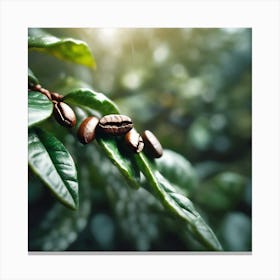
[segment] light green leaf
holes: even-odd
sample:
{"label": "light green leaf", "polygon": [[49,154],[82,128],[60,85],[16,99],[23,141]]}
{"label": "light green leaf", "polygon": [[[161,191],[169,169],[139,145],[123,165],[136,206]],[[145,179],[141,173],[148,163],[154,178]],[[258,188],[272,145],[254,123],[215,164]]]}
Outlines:
{"label": "light green leaf", "polygon": [[61,142],[52,135],[38,128],[34,128],[29,131],[28,144],[28,161],[31,168],[62,203],[74,210],[78,208],[79,201],[78,192],[78,184],[76,167],[70,154]]}
{"label": "light green leaf", "polygon": [[64,101],[65,101],[70,104],[75,105],[81,106],[87,108],[93,109],[99,111],[102,115],[113,114],[119,114],[119,110],[117,106],[108,98],[103,94],[101,93],[96,92],[92,90],[84,88],[80,88],[73,91],[68,94],[64,97]]}
{"label": "light green leaf", "polygon": [[60,59],[67,60],[76,63],[95,68],[96,66],[95,60],[88,45],[85,42],[71,38],[65,38],[61,39],[51,35],[39,29],[29,29],[28,44],[29,49],[37,50],[48,53]]}
{"label": "light green leaf", "polygon": [[28,125],[29,127],[42,121],[46,119],[51,116],[53,109],[53,105],[52,103],[46,96],[39,92],[30,91],[29,93],[28,91]]}

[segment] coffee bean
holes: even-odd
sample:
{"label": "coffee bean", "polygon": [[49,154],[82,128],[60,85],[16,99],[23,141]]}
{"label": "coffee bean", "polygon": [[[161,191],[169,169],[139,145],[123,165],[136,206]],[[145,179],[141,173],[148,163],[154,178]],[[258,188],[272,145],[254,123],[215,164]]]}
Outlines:
{"label": "coffee bean", "polygon": [[131,120],[128,116],[121,115],[117,115],[111,114],[113,115],[107,115],[101,118],[99,122],[99,127],[102,133],[108,134],[111,135],[116,135],[116,136],[125,134],[130,130],[132,129],[133,125],[132,121]]}
{"label": "coffee bean", "polygon": [[134,152],[138,153],[142,151],[144,147],[144,143],[142,138],[138,132],[135,129],[131,129],[125,136],[125,140],[129,148],[133,150]]}
{"label": "coffee bean", "polygon": [[156,137],[151,131],[147,130],[142,133],[142,137],[144,142],[144,150],[147,155],[152,157],[153,158],[158,158],[162,156],[163,152],[162,146],[161,145],[159,141]]}
{"label": "coffee bean", "polygon": [[95,136],[96,128],[99,122],[99,120],[98,118],[94,116],[90,116],[83,121],[80,126],[77,133],[79,141],[84,144],[88,144],[89,143],[95,139]]}
{"label": "coffee bean", "polygon": [[70,106],[63,102],[61,102],[53,101],[54,107],[54,111],[53,109],[54,115],[55,117],[59,124],[60,124],[63,126],[68,127],[70,128],[75,126],[76,124],[76,117],[74,112],[71,108]]}

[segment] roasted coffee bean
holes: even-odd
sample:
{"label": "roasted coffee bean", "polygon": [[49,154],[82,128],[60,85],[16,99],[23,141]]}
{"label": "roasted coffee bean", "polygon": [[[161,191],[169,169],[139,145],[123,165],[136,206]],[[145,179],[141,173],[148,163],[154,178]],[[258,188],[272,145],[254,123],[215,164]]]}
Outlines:
{"label": "roasted coffee bean", "polygon": [[125,140],[129,148],[133,150],[134,152],[138,153],[142,151],[144,147],[144,143],[142,138],[138,132],[135,129],[131,129],[125,136]]}
{"label": "roasted coffee bean", "polygon": [[94,116],[89,116],[91,117],[86,118],[81,124],[78,130],[78,133],[77,133],[79,141],[84,144],[88,144],[89,143],[95,139],[95,136],[96,128],[99,122],[99,120],[98,118]]}
{"label": "roasted coffee bean", "polygon": [[161,145],[159,141],[156,137],[151,131],[147,130],[142,133],[142,137],[144,142],[144,150],[147,155],[152,157],[153,158],[158,158],[162,156],[163,152],[162,146]]}
{"label": "roasted coffee bean", "polygon": [[114,135],[123,135],[127,133],[128,131],[132,129],[133,125],[132,121],[131,120],[128,116],[121,115],[117,115],[111,114],[113,115],[107,115],[101,118],[99,122],[99,127],[102,133]]}
{"label": "roasted coffee bean", "polygon": [[74,112],[71,108],[70,106],[63,102],[61,102],[53,101],[54,107],[54,111],[53,109],[54,115],[55,117],[59,124],[60,124],[63,126],[68,127],[70,128],[75,126],[76,124],[76,117]]}

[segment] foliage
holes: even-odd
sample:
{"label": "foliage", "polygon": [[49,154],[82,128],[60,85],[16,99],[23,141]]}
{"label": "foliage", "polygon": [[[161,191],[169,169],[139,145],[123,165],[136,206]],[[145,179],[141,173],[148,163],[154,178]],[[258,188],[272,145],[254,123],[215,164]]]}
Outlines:
{"label": "foliage", "polygon": [[31,126],[44,120],[51,116],[53,110],[53,106],[51,101],[44,95],[38,92],[37,92],[32,91],[28,93],[28,126]]}
{"label": "foliage", "polygon": [[[241,76],[242,71],[251,63],[243,59],[245,51],[239,50],[243,66],[236,64],[228,82],[218,78],[218,65],[225,67],[221,71],[226,76],[226,65],[218,60],[227,53],[226,60],[230,60],[230,49],[236,40],[241,40],[243,33],[227,37],[223,30],[192,31],[176,29],[172,30],[138,30],[138,38],[132,31],[130,35],[135,45],[133,58],[137,61],[132,63],[125,50],[131,42],[123,35],[122,51],[110,52],[100,44],[97,48],[100,71],[83,70],[78,66],[47,57],[44,54],[95,68],[95,61],[89,48],[95,42],[95,38],[86,36],[89,29],[75,30],[48,29],[56,37],[41,30],[29,29],[29,61],[28,82],[33,85],[39,83],[46,88],[64,95],[63,101],[73,108],[77,117],[77,127],[72,129],[60,127],[52,117],[52,105],[46,96],[34,91],[28,91],[29,128],[29,250],[223,250],[209,223],[212,225],[226,250],[250,250],[250,138],[250,90],[248,86],[250,71]],[[137,130],[151,129],[158,135],[165,149],[162,158],[153,161],[142,153],[134,154],[126,148],[122,137],[110,137],[98,136],[94,144],[80,145],[75,133],[80,123],[89,115],[103,116],[111,113],[123,113],[132,117]],[[166,36],[173,48],[182,45],[189,32],[193,32],[192,37],[206,38],[209,45],[217,35],[221,46],[213,46],[212,55],[204,62],[209,52],[197,38],[190,50],[201,50],[195,61],[181,49],[170,54],[167,47],[162,42]],[[231,220],[236,224],[245,224],[247,229],[240,238],[230,238]],[[141,44],[153,34],[160,46],[141,49]],[[46,185],[60,202],[74,210],[69,210],[56,202],[40,185]],[[153,50],[154,63],[141,59]],[[85,35],[81,40],[60,37],[68,37]],[[106,61],[106,51],[111,54],[111,62]],[[95,90],[108,91],[107,95],[92,89],[94,83]],[[243,119],[235,128],[240,113]],[[48,61],[48,73],[42,66]],[[63,75],[56,76],[58,66]],[[234,92],[225,97],[223,91]],[[239,155],[235,153],[236,144],[240,150]],[[186,72],[185,64],[189,66],[190,73]],[[160,69],[159,75],[150,75]],[[121,71],[117,70],[117,65],[122,65]],[[210,93],[205,90],[211,85]],[[197,95],[196,91],[201,91],[202,95]],[[177,137],[169,137],[175,133]],[[190,76],[196,74],[199,78]]]}
{"label": "foliage", "polygon": [[61,39],[54,36],[49,35],[40,29],[29,29],[28,40],[28,48],[43,51],[41,52],[46,52],[61,59],[64,59],[90,67],[95,67],[95,62],[94,58],[91,54],[90,50],[85,42],[79,40],[75,40],[71,38],[67,38]]}
{"label": "foliage", "polygon": [[63,144],[52,135],[38,128],[29,130],[28,147],[28,152],[29,156],[28,159],[29,165],[32,169],[39,177],[51,190],[61,202],[75,210],[78,206],[78,190],[77,173],[75,165],[71,156]]}

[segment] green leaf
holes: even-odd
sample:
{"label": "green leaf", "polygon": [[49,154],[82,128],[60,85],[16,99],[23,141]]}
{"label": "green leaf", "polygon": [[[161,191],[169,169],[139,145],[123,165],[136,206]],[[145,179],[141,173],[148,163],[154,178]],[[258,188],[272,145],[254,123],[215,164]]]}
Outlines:
{"label": "green leaf", "polygon": [[73,91],[68,94],[64,97],[64,101],[65,101],[70,104],[75,105],[81,106],[87,108],[93,109],[99,111],[102,115],[113,114],[119,114],[119,110],[117,106],[108,98],[103,94],[101,93],[96,92],[92,90],[84,88],[80,88]]}
{"label": "green leaf", "polygon": [[39,29],[29,29],[28,44],[29,49],[32,49],[48,53],[60,59],[67,60],[76,63],[95,68],[96,66],[95,60],[88,45],[85,42],[71,38],[65,38],[61,39],[51,35]]}
{"label": "green leaf", "polygon": [[119,170],[123,176],[124,176],[127,181],[129,185],[136,189],[140,188],[140,174],[139,170],[134,162],[133,162],[131,157],[129,157],[129,153],[126,153],[125,149],[123,148],[122,143],[125,140],[122,138],[119,139],[115,137],[101,137],[103,138],[98,137],[97,140],[100,146],[101,146],[108,157]]}
{"label": "green leaf", "polygon": [[189,161],[179,154],[173,151],[165,149],[162,157],[156,160],[156,165],[158,169],[164,176],[166,178],[172,183],[180,187],[181,190],[186,194],[191,194],[197,186],[197,177],[194,169]]}
{"label": "green leaf", "polygon": [[30,68],[28,68],[28,84],[31,85],[35,85],[39,84],[39,80],[38,79],[34,74]]}
{"label": "green leaf", "polygon": [[28,91],[28,125],[29,127],[42,121],[46,119],[51,116],[53,109],[53,105],[52,103],[46,96],[39,92],[30,91],[29,93]]}
{"label": "green leaf", "polygon": [[53,193],[57,198],[61,202],[72,209],[77,210],[79,202],[78,193],[78,184],[76,167],[70,154],[61,142],[52,135],[38,128],[34,128],[29,131],[28,144],[28,160],[29,164],[32,169]]}
{"label": "green leaf", "polygon": [[210,250],[220,251],[222,248],[218,240],[213,232],[209,226],[205,222],[200,215],[195,209],[194,205],[188,198],[181,194],[176,192],[175,188],[156,170],[155,170],[144,155],[140,153],[141,154],[136,155],[135,158],[140,170],[142,171],[149,183],[150,187],[149,191],[150,191],[160,200],[164,207],[172,213],[175,217],[184,222],[188,225],[188,229],[192,232],[195,238],[201,242],[204,246]]}

